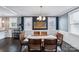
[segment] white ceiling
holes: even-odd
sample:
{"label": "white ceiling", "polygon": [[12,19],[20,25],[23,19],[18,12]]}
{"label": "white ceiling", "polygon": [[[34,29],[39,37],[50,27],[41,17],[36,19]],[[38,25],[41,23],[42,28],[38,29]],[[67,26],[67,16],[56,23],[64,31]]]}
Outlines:
{"label": "white ceiling", "polygon": [[0,16],[40,16],[38,15],[47,16],[60,16],[70,11],[76,9],[74,8],[78,8],[78,6],[43,6],[41,9],[40,6],[0,6]]}

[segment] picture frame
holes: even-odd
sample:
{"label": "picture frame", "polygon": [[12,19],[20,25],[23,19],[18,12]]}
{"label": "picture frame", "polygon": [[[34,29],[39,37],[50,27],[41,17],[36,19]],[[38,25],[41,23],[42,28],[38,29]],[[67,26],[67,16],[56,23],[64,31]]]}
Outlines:
{"label": "picture frame", "polygon": [[33,22],[32,26],[33,24],[32,29],[35,30],[47,30],[48,28],[48,20],[46,16],[46,19],[43,21],[41,21],[37,20],[37,17],[33,17],[32,21],[33,19],[32,24]]}

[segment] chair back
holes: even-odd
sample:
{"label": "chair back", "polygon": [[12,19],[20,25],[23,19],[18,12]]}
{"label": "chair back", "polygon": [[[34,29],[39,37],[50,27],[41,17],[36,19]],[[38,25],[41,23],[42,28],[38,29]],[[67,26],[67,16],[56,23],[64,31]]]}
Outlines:
{"label": "chair back", "polygon": [[52,40],[50,39],[45,39],[44,41],[44,45],[57,45],[57,39]]}
{"label": "chair back", "polygon": [[40,36],[40,32],[38,31],[37,31],[32,34],[35,36]]}
{"label": "chair back", "polygon": [[20,32],[19,36],[20,42],[24,42],[23,41],[25,38],[25,32]]}
{"label": "chair back", "polygon": [[47,36],[47,32],[41,32],[40,35],[43,36]]}
{"label": "chair back", "polygon": [[52,39],[54,40],[49,39],[45,39],[44,44],[44,51],[49,52],[53,52],[51,51],[56,52],[57,50],[57,39]]}
{"label": "chair back", "polygon": [[57,32],[56,36],[58,41],[59,40],[63,42],[63,34],[62,34],[58,32]]}
{"label": "chair back", "polygon": [[33,45],[37,44],[35,45],[40,44],[41,44],[41,39],[29,39],[29,44],[35,44]]}
{"label": "chair back", "polygon": [[28,44],[28,51],[41,51],[41,39],[29,39]]}

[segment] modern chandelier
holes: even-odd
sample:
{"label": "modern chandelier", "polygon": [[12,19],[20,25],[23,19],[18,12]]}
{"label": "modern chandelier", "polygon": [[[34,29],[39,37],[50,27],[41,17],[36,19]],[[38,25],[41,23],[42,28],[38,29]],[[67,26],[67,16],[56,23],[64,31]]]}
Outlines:
{"label": "modern chandelier", "polygon": [[40,21],[45,21],[46,19],[46,17],[41,15],[43,14],[41,13],[42,11],[42,6],[40,6],[40,16],[37,17],[37,20]]}

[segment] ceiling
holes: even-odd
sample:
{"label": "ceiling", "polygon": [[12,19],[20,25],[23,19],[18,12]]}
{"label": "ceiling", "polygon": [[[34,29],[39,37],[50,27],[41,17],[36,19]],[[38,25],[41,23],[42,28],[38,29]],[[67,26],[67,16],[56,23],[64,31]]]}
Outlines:
{"label": "ceiling", "polygon": [[0,16],[41,16],[39,15],[46,16],[60,16],[75,9],[79,7],[77,6],[43,6],[42,8],[39,6],[0,6]]}

